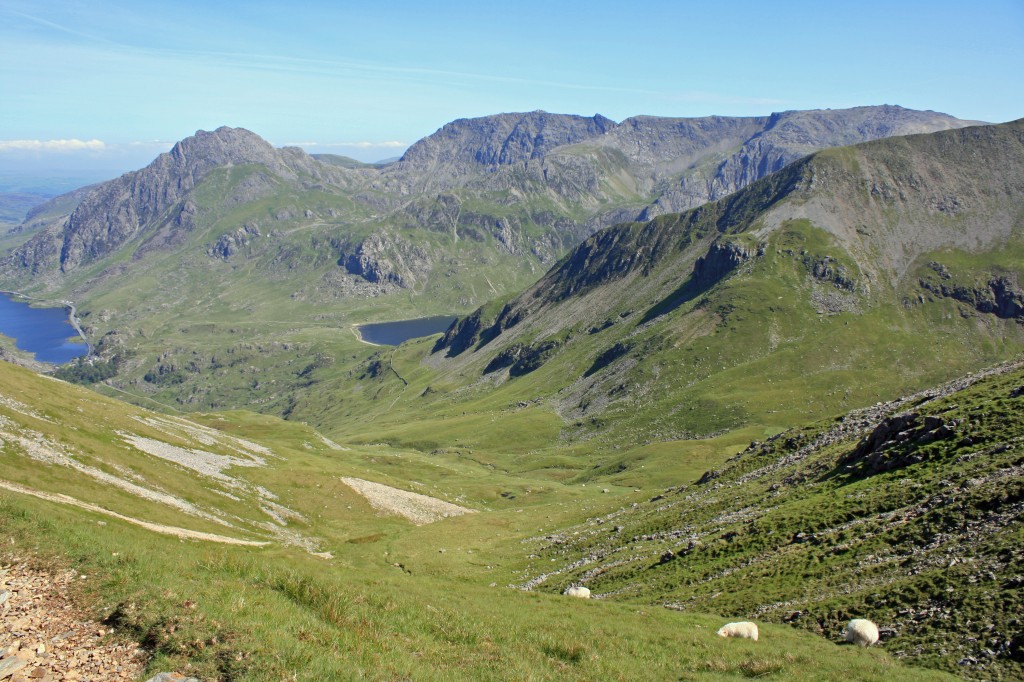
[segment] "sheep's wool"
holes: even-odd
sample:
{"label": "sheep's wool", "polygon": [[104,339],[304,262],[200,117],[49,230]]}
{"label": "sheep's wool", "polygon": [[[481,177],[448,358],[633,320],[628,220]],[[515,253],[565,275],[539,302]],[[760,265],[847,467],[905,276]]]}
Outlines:
{"label": "sheep's wool", "polygon": [[853,619],[847,624],[844,635],[846,641],[864,647],[870,646],[876,643],[879,639],[879,633],[877,625],[871,621],[866,619]]}
{"label": "sheep's wool", "polygon": [[717,635],[724,637],[732,637],[748,639],[758,641],[758,627],[754,622],[738,622],[728,623],[718,630]]}

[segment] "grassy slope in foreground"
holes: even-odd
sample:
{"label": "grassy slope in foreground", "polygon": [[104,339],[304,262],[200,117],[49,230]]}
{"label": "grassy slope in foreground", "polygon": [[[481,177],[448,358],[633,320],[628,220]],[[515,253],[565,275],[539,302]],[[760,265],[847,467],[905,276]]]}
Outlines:
{"label": "grassy slope in foreground", "polygon": [[892,633],[885,649],[921,663],[978,678],[1019,679],[1024,673],[1024,594],[1021,514],[1024,509],[1024,365],[1017,363],[925,392],[784,433],[749,448],[694,484],[670,489],[646,502],[528,542],[534,558],[523,569],[522,584],[554,592],[580,581],[600,596],[645,604],[662,604],[688,611],[716,610],[745,617],[790,623],[816,632],[835,632],[846,618],[867,615]]}
{"label": "grassy slope in foreground", "polygon": [[[521,552],[520,540],[557,506],[557,491],[536,490],[540,503],[532,507],[525,493],[502,509],[498,495],[492,510],[420,527],[379,515],[331,483],[340,472],[394,480],[367,469],[383,459],[394,459],[403,473],[453,489],[452,470],[435,470],[395,452],[319,448],[316,433],[301,426],[240,413],[203,418],[219,430],[177,420],[179,442],[202,433],[209,451],[228,447],[230,434],[256,440],[274,454],[266,467],[230,467],[222,473],[276,492],[277,502],[305,515],[305,521],[291,519],[288,530],[319,538],[336,555],[330,561],[281,540],[258,523],[264,501],[243,486],[232,488],[234,501],[210,490],[223,482],[138,454],[127,456],[121,432],[132,429],[171,439],[162,417],[2,364],[3,477],[36,489],[65,492],[130,516],[272,541],[263,547],[241,547],[158,535],[97,510],[90,511],[0,489],[0,536],[6,539],[3,559],[70,564],[89,577],[78,596],[110,624],[138,638],[155,654],[148,670],[180,669],[203,678],[234,679],[419,679],[731,679],[770,675],[788,679],[819,679],[850,675],[862,680],[945,680],[940,673],[906,668],[881,651],[844,648],[785,626],[765,626],[760,643],[724,640],[713,634],[723,618],[508,590],[508,558]],[[231,528],[123,495],[123,490],[92,484],[88,475],[67,476],[63,466],[28,460],[22,440],[31,430],[40,442],[110,475],[124,476],[141,485],[158,476],[163,489],[233,524]],[[466,483],[477,496],[492,480]],[[576,503],[570,515],[592,506]]]}

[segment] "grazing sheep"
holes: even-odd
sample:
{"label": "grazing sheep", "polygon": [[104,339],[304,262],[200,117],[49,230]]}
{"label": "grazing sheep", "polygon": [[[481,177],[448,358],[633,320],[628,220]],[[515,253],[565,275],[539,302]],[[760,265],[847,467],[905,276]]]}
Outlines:
{"label": "grazing sheep", "polygon": [[581,586],[571,586],[564,591],[564,595],[585,599],[589,599],[591,596],[591,592],[588,588]]}
{"label": "grazing sheep", "polygon": [[844,634],[845,641],[855,644],[862,647],[867,647],[876,643],[879,639],[879,631],[877,625],[871,621],[866,619],[853,619],[847,624]]}
{"label": "grazing sheep", "polygon": [[728,623],[718,630],[717,634],[722,637],[732,637],[748,639],[758,641],[758,628],[755,623],[745,621],[743,622],[736,622]]}

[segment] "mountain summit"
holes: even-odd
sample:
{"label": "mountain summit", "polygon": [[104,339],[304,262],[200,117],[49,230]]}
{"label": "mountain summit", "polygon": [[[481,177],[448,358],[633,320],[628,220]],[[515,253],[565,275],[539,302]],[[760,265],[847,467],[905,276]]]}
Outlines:
{"label": "mountain summit", "polygon": [[[111,254],[138,236],[150,238],[144,244],[177,239],[170,231],[192,229],[196,204],[184,198],[214,169],[236,165],[250,164],[262,166],[281,177],[294,180],[301,175],[320,180],[329,179],[330,168],[318,163],[298,148],[275,149],[259,136],[245,129],[222,127],[212,132],[202,131],[177,143],[169,152],[161,154],[148,166],[101,185],[81,202],[63,224],[51,228],[14,254],[26,266],[37,272],[56,262],[64,273]],[[163,230],[160,235],[143,233]]]}

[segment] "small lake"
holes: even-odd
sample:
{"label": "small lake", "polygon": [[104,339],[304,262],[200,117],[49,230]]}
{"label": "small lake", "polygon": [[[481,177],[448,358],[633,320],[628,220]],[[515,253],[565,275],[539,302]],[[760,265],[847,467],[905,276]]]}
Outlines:
{"label": "small lake", "polygon": [[38,361],[61,364],[88,353],[88,345],[83,342],[72,342],[72,338],[81,339],[68,320],[68,312],[66,308],[34,308],[25,303],[12,298],[8,294],[0,293],[0,334],[14,339],[16,347],[22,350],[33,353]]}
{"label": "small lake", "polygon": [[453,316],[436,316],[409,320],[361,325],[356,327],[361,339],[366,342],[381,345],[398,345],[410,339],[436,334],[445,331],[457,317]]}

